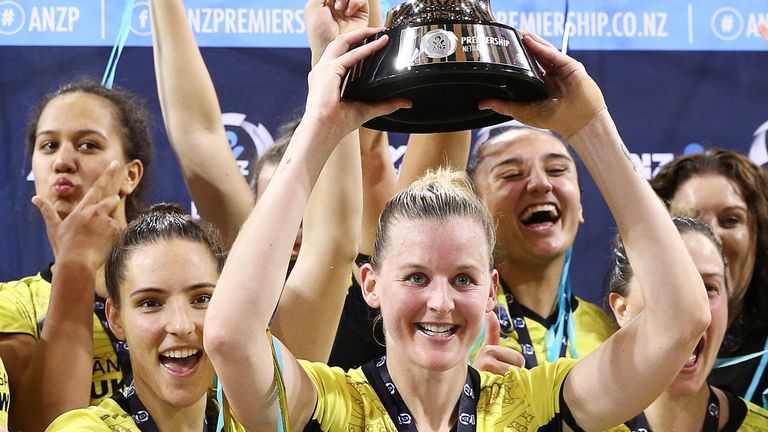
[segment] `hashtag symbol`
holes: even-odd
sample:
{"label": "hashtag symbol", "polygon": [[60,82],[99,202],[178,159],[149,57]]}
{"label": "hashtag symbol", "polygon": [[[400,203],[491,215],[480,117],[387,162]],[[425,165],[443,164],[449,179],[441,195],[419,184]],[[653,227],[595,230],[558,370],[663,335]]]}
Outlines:
{"label": "hashtag symbol", "polygon": [[734,28],[734,19],[733,15],[729,14],[727,14],[722,17],[720,25],[721,27],[722,32],[726,34],[732,32]]}
{"label": "hashtag symbol", "polygon": [[15,14],[14,10],[10,8],[7,8],[3,10],[3,11],[0,15],[0,26],[4,27],[8,27],[12,25],[14,22],[15,18]]}

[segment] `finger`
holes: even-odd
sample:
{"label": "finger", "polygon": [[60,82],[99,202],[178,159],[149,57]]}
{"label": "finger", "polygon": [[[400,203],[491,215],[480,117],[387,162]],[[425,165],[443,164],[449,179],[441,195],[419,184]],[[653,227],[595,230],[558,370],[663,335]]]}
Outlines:
{"label": "finger", "polygon": [[525,30],[519,30],[524,39],[526,36],[531,38],[535,41],[539,43],[549,47],[552,49],[560,51],[553,45],[553,44],[544,38],[537,34],[533,32]]}
{"label": "finger", "polygon": [[536,102],[521,103],[512,101],[508,101],[496,99],[488,99],[486,100],[481,100],[478,104],[478,109],[482,110],[489,109],[494,111],[500,114],[512,117],[528,125],[533,118],[536,110],[535,107]]}
{"label": "finger", "polygon": [[101,214],[107,215],[111,218],[114,219],[121,200],[120,196],[116,194],[106,197],[96,204],[96,211]]}
{"label": "finger", "polygon": [[78,205],[80,207],[96,203],[106,196],[117,194],[120,184],[120,177],[117,175],[119,163],[116,161],[112,161],[107,167],[105,171],[94,184],[86,194]]}
{"label": "finger", "polygon": [[477,369],[498,374],[505,374],[512,365],[511,365],[499,360],[496,356],[493,350],[497,346],[487,346],[479,353],[473,365]]}
{"label": "finger", "polygon": [[367,0],[348,0],[346,7],[344,10],[345,15],[351,16],[358,12],[362,8],[368,4]]}
{"label": "finger", "polygon": [[[350,50],[351,47],[362,42],[367,38],[384,29],[378,28],[363,28],[347,33],[343,34],[338,37],[328,45],[320,59],[320,63],[328,62],[334,59],[340,59],[345,56],[358,58],[359,61],[386,45],[388,38],[383,37],[354,49]],[[343,64],[349,64],[345,67],[350,67],[357,62],[350,62],[346,59]],[[361,52],[354,54],[359,48],[366,48]]]}
{"label": "finger", "polygon": [[498,318],[494,310],[486,313],[486,330],[484,342],[484,345],[498,345],[500,342],[500,324]]}
{"label": "finger", "polygon": [[380,38],[359,46],[338,57],[337,62],[346,69],[350,69],[350,68],[364,59],[370,56],[377,51],[385,47],[389,41],[389,37],[383,34]]}
{"label": "finger", "polygon": [[374,103],[354,102],[346,102],[353,106],[352,110],[356,112],[362,113],[362,118],[360,121],[361,124],[366,122],[371,119],[389,114],[401,108],[407,109],[412,107],[412,101],[404,98],[398,98]]}
{"label": "finger", "polygon": [[760,24],[759,22],[758,30],[762,37],[767,43],[768,41],[768,24],[761,22]]}
{"label": "finger", "polygon": [[494,359],[508,366],[524,367],[525,363],[525,359],[523,355],[519,352],[511,347],[503,346],[491,346]]}
{"label": "finger", "polygon": [[52,227],[61,222],[61,219],[58,214],[55,210],[50,202],[46,199],[42,197],[36,195],[32,197],[32,202],[39,210],[42,216],[47,227]]}
{"label": "finger", "polygon": [[560,51],[545,40],[537,36],[526,36],[524,41],[541,65],[542,64],[549,74],[556,72],[561,79],[565,78],[580,79],[587,75],[581,63]]}

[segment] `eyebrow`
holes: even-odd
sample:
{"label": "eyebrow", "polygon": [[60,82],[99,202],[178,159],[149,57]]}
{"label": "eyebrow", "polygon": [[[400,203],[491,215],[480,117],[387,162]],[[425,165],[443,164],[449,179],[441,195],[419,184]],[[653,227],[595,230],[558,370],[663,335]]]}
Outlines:
{"label": "eyebrow", "polygon": [[[128,297],[134,297],[142,294],[149,293],[160,294],[166,292],[167,290],[162,288],[156,287],[143,287],[145,288],[140,288],[132,292]],[[184,288],[184,291],[188,292],[193,291],[204,288],[215,288],[215,284],[210,282],[201,282],[189,286]]]}
{"label": "eyebrow", "polygon": [[[429,270],[428,266],[419,263],[413,262],[406,262],[399,268],[411,271],[424,271]],[[476,271],[481,271],[483,268],[472,264],[466,263],[464,264],[457,264],[453,271],[459,272]]]}
{"label": "eyebrow", "polygon": [[[549,153],[543,156],[544,161],[560,160],[567,161],[573,163],[573,159],[569,156],[561,153]],[[491,167],[491,171],[505,165],[516,165],[522,163],[522,159],[518,157],[512,157],[504,160],[498,163]]]}
{"label": "eyebrow", "polygon": [[[105,135],[99,131],[91,129],[79,129],[75,132],[79,135],[89,135],[94,134],[106,139]],[[35,136],[36,138],[42,135],[56,135],[58,131],[50,130],[44,130],[39,132]]]}

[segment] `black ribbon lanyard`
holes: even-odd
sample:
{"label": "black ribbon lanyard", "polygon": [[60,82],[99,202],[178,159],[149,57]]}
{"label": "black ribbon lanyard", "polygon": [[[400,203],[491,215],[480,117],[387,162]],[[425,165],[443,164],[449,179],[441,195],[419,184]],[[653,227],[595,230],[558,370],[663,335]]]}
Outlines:
{"label": "black ribbon lanyard", "polygon": [[[126,413],[130,415],[137,426],[143,432],[160,432],[156,424],[136,393],[133,381],[131,384],[123,390],[114,394],[112,398]],[[204,418],[203,432],[215,432],[218,419],[218,411],[214,401],[209,398],[207,401],[205,419]]]}
{"label": "black ribbon lanyard", "polygon": [[105,310],[106,304],[106,300],[96,294],[94,305],[94,312],[97,316],[105,332],[108,336],[111,342],[119,364],[122,375],[120,386],[123,387],[132,381],[132,369],[130,361],[129,350],[127,343],[118,339],[110,329]]}
{"label": "black ribbon lanyard", "polygon": [[[710,392],[709,399],[705,416],[701,431],[704,432],[718,432],[719,427],[720,409],[720,404],[717,396],[710,387],[709,392]],[[638,415],[638,416],[624,423],[630,430],[632,432],[653,432],[643,412]]]}
{"label": "black ribbon lanyard", "polygon": [[[502,332],[507,333],[514,331],[517,333],[522,355],[524,356],[526,369],[530,369],[538,365],[538,362],[534,346],[529,333],[523,312],[518,302],[515,301],[514,297],[508,287],[501,281],[501,285],[505,295],[510,316],[506,316],[506,312],[501,306],[497,310],[497,314]],[[567,335],[562,338],[559,357],[565,357],[567,352]],[[566,313],[564,318],[565,329],[567,327],[570,314]]]}
{"label": "black ribbon lanyard", "polygon": [[[411,413],[396,388],[387,368],[385,355],[378,360],[372,361],[363,366],[362,370],[389,414],[398,431],[403,432],[418,432]],[[468,366],[467,378],[458,405],[458,412],[457,421],[451,430],[457,432],[467,432],[476,431],[478,398],[480,394],[480,375],[474,368]]]}

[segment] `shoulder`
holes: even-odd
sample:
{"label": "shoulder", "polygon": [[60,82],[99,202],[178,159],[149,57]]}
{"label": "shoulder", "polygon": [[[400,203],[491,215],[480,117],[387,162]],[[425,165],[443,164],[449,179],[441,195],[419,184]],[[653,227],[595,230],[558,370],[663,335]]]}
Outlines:
{"label": "shoulder", "polygon": [[37,273],[37,274],[16,280],[0,282],[0,293],[21,292],[19,293],[28,292],[34,293],[41,292],[50,292],[51,284],[41,273]]}
{"label": "shoulder", "polygon": [[577,361],[574,359],[561,358],[554,362],[544,362],[540,365],[531,369],[511,367],[505,375],[499,375],[484,371],[480,371],[481,381],[481,391],[485,391],[486,387],[499,386],[504,386],[510,388],[517,387],[523,383],[546,384],[555,384],[563,381],[568,373],[573,368]]}
{"label": "shoulder", "polygon": [[0,310],[0,333],[14,333],[27,334],[37,337],[38,326],[39,322],[47,313],[51,295],[51,284],[39,272],[37,275],[26,277],[18,280],[0,283],[0,303],[4,305]]}
{"label": "shoulder", "polygon": [[768,431],[768,410],[765,409],[749,401],[741,399],[745,404],[747,412],[745,417],[741,423],[739,430],[752,431]]}
{"label": "shoulder", "polygon": [[131,416],[121,409],[117,403],[111,399],[105,399],[99,406],[93,406],[83,409],[72,410],[61,415],[53,421],[46,430],[46,432],[67,431],[105,431],[138,432],[139,430]]}
{"label": "shoulder", "polygon": [[480,372],[481,378],[481,388],[478,403],[478,415],[482,417],[483,424],[507,423],[511,421],[529,427],[544,427],[549,425],[553,422],[558,423],[560,416],[560,394],[562,385],[566,377],[575,364],[576,360],[562,358],[552,363],[546,362],[529,370],[525,369],[511,368],[505,375],[498,375],[486,372]]}
{"label": "shoulder", "polygon": [[299,364],[312,381],[317,389],[319,396],[324,395],[331,389],[347,389],[342,394],[346,395],[352,389],[357,389],[361,387],[371,387],[361,368],[352,369],[345,371],[339,367],[333,367],[323,363],[298,360]]}
{"label": "shoulder", "polygon": [[373,387],[369,382],[361,368],[345,371],[338,367],[333,367],[320,363],[315,363],[299,360],[301,366],[313,382],[317,391],[317,400],[313,416],[308,426],[311,431],[313,427],[323,430],[389,430],[392,425],[386,410],[379,399]]}
{"label": "shoulder", "polygon": [[595,329],[602,328],[612,333],[617,329],[617,325],[610,315],[602,308],[595,304],[578,297],[575,298],[578,302],[578,306],[574,312],[575,317],[577,321],[577,325],[594,327]]}

